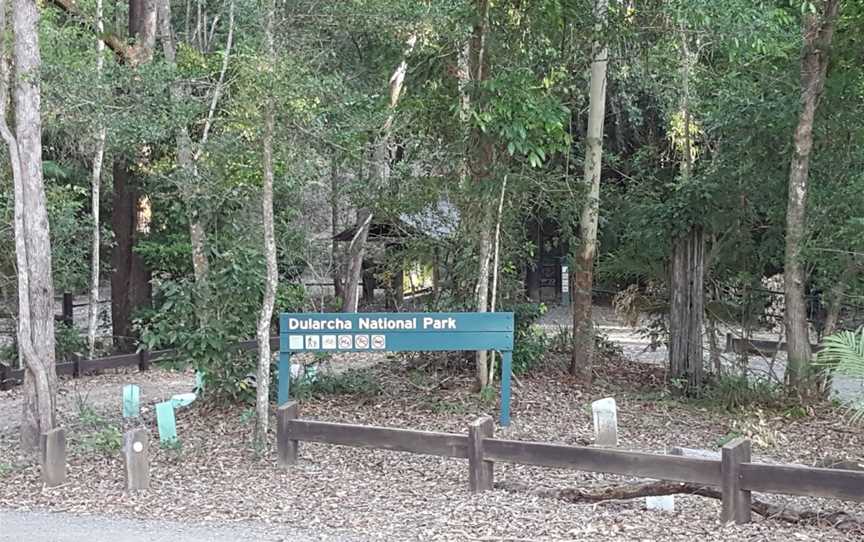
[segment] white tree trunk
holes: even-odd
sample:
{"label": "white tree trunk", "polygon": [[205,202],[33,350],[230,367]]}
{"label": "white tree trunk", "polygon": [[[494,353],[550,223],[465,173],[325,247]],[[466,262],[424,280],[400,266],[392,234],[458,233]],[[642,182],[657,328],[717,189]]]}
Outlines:
{"label": "white tree trunk", "polygon": [[[607,45],[596,42],[594,46],[594,55],[591,68],[589,115],[586,140],[586,152],[584,168],[584,183],[587,189],[586,199],[580,216],[581,242],[574,271],[573,290],[573,347],[571,363],[571,374],[582,376],[586,383],[591,383],[593,373],[594,333],[592,303],[593,271],[597,240],[604,120],[605,115],[608,50]],[[607,0],[596,0],[595,13],[599,30],[605,22],[607,11]]]}
{"label": "white tree trunk", "polygon": [[[15,133],[11,132],[6,121],[5,108],[9,90],[8,56],[4,50],[2,61],[2,82],[0,92],[3,107],[0,133],[9,148],[15,199],[14,222],[19,304],[17,335],[19,350],[25,367],[23,413],[21,432],[22,449],[32,453],[38,450],[40,434],[55,427],[56,370],[55,366],[54,307],[49,226],[42,170],[42,157],[39,74],[41,62],[38,39],[38,10],[34,0],[14,0],[12,6],[15,75],[14,79]],[[6,1],[0,1],[0,29],[5,30]]]}
{"label": "white tree trunk", "polygon": [[[273,144],[275,125],[275,105],[271,99],[265,105],[263,141],[263,175],[262,208],[264,239],[264,251],[266,262],[265,293],[257,326],[258,362],[256,385],[256,412],[255,441],[259,447],[266,445],[268,439],[269,415],[270,367],[271,362],[270,339],[270,328],[278,283],[278,275],[274,229],[273,192],[274,169],[273,160]],[[265,43],[270,62],[276,63],[274,39],[275,0],[270,0],[268,4],[265,25]]]}
{"label": "white tree trunk", "polygon": [[[92,166],[91,202],[93,223],[91,257],[91,278],[88,311],[88,325],[87,329],[88,351],[90,359],[95,358],[96,333],[98,321],[100,273],[100,251],[101,243],[100,226],[100,200],[101,174],[107,133],[105,128],[100,126],[98,130]],[[97,0],[96,8],[97,52],[96,66],[97,78],[101,84],[104,61],[105,42],[99,37],[104,33],[103,12],[103,0]]]}

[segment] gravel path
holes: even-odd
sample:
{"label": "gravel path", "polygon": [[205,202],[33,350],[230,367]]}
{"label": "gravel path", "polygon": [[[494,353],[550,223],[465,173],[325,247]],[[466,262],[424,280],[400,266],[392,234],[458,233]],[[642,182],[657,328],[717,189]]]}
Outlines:
{"label": "gravel path", "polygon": [[[649,340],[639,334],[637,329],[627,326],[610,307],[594,305],[593,310],[594,320],[600,332],[606,335],[609,340],[622,347],[625,357],[631,360],[663,366],[667,363],[667,350],[664,345],[653,350],[649,349]],[[766,377],[776,382],[783,382],[786,360],[785,352],[779,352],[773,365],[770,360],[760,356],[752,355],[749,359],[750,373],[755,376]],[[562,329],[572,327],[572,313],[569,306],[550,306],[548,312],[539,320],[539,325],[551,334]],[[832,382],[832,389],[836,398],[844,402],[860,398],[864,392],[864,380],[842,377],[835,377]],[[777,340],[776,334],[764,333],[755,333],[753,339]],[[732,355],[720,353],[725,363],[730,365],[736,361]],[[709,362],[707,351],[705,357],[706,367]],[[721,342],[726,340],[721,337]]]}
{"label": "gravel path", "polygon": [[[121,519],[58,513],[9,511],[0,510],[0,542],[201,542],[233,542],[242,541],[277,542],[337,542],[332,538],[322,538],[311,533],[286,526],[274,526],[261,523],[243,522],[224,524],[212,522],[205,524],[195,524],[174,521]],[[343,542],[359,542],[359,539],[338,538]]]}

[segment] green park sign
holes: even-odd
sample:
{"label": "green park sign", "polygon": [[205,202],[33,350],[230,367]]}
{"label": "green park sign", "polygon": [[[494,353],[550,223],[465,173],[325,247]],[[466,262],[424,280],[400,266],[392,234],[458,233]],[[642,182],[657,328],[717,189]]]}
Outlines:
{"label": "green park sign", "polygon": [[305,352],[334,353],[345,352],[463,351],[496,350],[502,354],[501,403],[500,424],[509,426],[510,388],[514,334],[514,315],[509,312],[491,313],[284,313],[280,315],[280,346],[278,400],[280,406],[289,400],[291,354]]}

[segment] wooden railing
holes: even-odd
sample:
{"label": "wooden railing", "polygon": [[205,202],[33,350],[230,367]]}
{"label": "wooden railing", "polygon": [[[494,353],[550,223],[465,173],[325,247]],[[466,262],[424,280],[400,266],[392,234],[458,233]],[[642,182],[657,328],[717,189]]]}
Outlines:
{"label": "wooden railing", "polygon": [[[137,367],[141,372],[149,369],[151,363],[176,357],[179,351],[175,349],[167,349],[163,350],[153,351],[142,350],[135,353],[114,355],[100,358],[89,359],[74,355],[71,360],[58,362],[55,366],[58,375],[76,378],[93,371],[131,367]],[[14,369],[0,362],[0,390],[7,390],[22,383],[24,376],[24,369]],[[257,340],[251,340],[229,345],[228,350],[257,350]],[[270,339],[271,349],[276,353],[279,348],[279,337],[275,336]]]}
{"label": "wooden railing", "polygon": [[491,417],[484,416],[469,425],[467,434],[436,432],[315,421],[298,419],[298,404],[290,401],[278,409],[277,447],[279,466],[287,467],[298,462],[299,442],[304,441],[397,451],[464,459],[469,460],[469,485],[472,492],[493,489],[494,463],[501,462],[571,469],[688,483],[721,488],[722,502],[721,520],[745,523],[751,520],[751,491],[833,498],[864,502],[864,472],[751,462],[750,440],[739,438],[723,446],[720,459],[712,459],[627,451],[607,448],[583,447],[493,438],[493,422]]}

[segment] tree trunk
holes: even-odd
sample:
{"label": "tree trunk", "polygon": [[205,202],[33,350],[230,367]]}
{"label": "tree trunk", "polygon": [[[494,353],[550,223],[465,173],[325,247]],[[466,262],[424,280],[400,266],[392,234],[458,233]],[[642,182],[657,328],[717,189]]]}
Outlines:
{"label": "tree trunk", "polygon": [[[488,311],[490,268],[490,262],[492,251],[493,236],[491,232],[492,222],[488,212],[483,212],[481,219],[479,238],[479,262],[475,300],[477,312],[484,313]],[[489,379],[488,354],[486,350],[476,352],[476,382],[481,390],[489,385]]]}
{"label": "tree trunk", "polygon": [[[275,126],[275,104],[272,98],[265,103],[264,130],[262,141],[263,153],[263,173],[262,206],[264,252],[266,263],[266,272],[263,302],[257,325],[258,361],[256,384],[256,414],[255,441],[258,446],[266,445],[268,438],[271,352],[270,347],[270,330],[278,283],[278,276],[273,205],[273,186],[274,176],[273,145]],[[266,53],[271,64],[277,63],[274,41],[275,0],[268,0],[265,27],[265,36]]]}
{"label": "tree trunk", "polygon": [[[100,201],[101,175],[107,134],[105,127],[99,127],[97,135],[92,168],[91,202],[93,225],[91,257],[91,279],[88,312],[88,329],[87,333],[88,345],[88,354],[91,359],[95,359],[96,334],[98,321],[100,274],[100,254],[101,242]],[[96,11],[97,48],[96,72],[101,84],[104,61],[105,42],[99,37],[104,31],[103,14],[103,0],[97,0]]]}
{"label": "tree trunk", "polygon": [[673,386],[686,393],[698,393],[703,381],[703,334],[704,294],[704,235],[700,226],[693,226],[686,235],[679,236],[673,243],[670,284],[670,314],[669,377]]}
{"label": "tree trunk", "polygon": [[[55,364],[54,307],[49,226],[43,177],[41,131],[39,74],[41,60],[38,39],[38,9],[33,0],[14,0],[12,4],[12,23],[14,35],[13,55],[15,68],[14,89],[15,134],[11,132],[6,121],[6,105],[9,93],[8,53],[4,48],[2,58],[2,82],[0,86],[0,107],[2,111],[0,134],[8,147],[14,187],[14,232],[17,270],[18,302],[17,342],[25,370],[21,445],[28,454],[38,451],[41,434],[54,428],[56,421],[56,373]],[[6,0],[0,2],[0,30],[6,32]]]}
{"label": "tree trunk", "polygon": [[[113,166],[112,228],[115,244],[111,255],[112,267],[111,283],[112,293],[112,328],[116,348],[123,350],[131,348],[133,344],[131,317],[134,310],[149,304],[151,298],[150,273],[142,259],[134,250],[138,236],[146,229],[145,217],[142,212],[145,200],[141,198],[132,167],[132,161],[127,157],[119,157]],[[129,54],[128,61],[133,67],[151,61],[156,38],[157,16],[157,0],[129,0],[129,33],[136,41]]]}
{"label": "tree trunk", "polygon": [[344,285],[342,281],[343,274],[342,269],[343,264],[341,252],[339,248],[339,243],[335,238],[340,231],[340,222],[339,218],[340,204],[339,164],[335,158],[331,160],[330,196],[331,218],[331,275],[334,285],[334,296],[338,299],[343,299],[344,293]]}
{"label": "tree trunk", "polygon": [[[584,183],[587,189],[586,198],[580,217],[581,245],[575,260],[572,292],[573,318],[573,345],[571,361],[571,374],[579,376],[590,386],[593,373],[594,341],[594,330],[592,308],[593,271],[597,240],[604,120],[605,113],[608,52],[607,45],[594,42],[594,54],[591,71],[589,115],[586,139],[586,152],[584,168]],[[606,22],[607,0],[597,0],[595,11],[598,32]]]}
{"label": "tree trunk", "polygon": [[[411,34],[407,39],[401,62],[392,75],[389,82],[389,113],[373,145],[369,187],[373,192],[385,187],[390,175],[389,156],[388,155],[392,125],[395,119],[395,110],[401,97],[404,86],[404,79],[407,72],[407,58],[412,53],[417,41],[417,35]],[[362,265],[370,226],[374,216],[373,210],[369,208],[358,209],[357,218],[358,229],[353,238],[349,247],[349,264],[344,289],[345,294],[342,305],[342,312],[357,312],[358,291],[362,278]]]}
{"label": "tree trunk", "polygon": [[807,311],[805,285],[807,279],[802,256],[802,250],[806,234],[806,211],[809,176],[809,165],[813,139],[813,126],[819,99],[824,87],[835,20],[839,10],[840,0],[823,0],[817,3],[817,13],[805,13],[803,27],[803,44],[801,60],[801,109],[794,135],[794,147],[789,176],[786,221],[786,237],[784,277],[785,287],[785,313],[784,322],[787,336],[788,358],[786,377],[787,384],[804,395],[809,395],[813,386],[809,374],[809,367],[812,355],[807,318]]}

